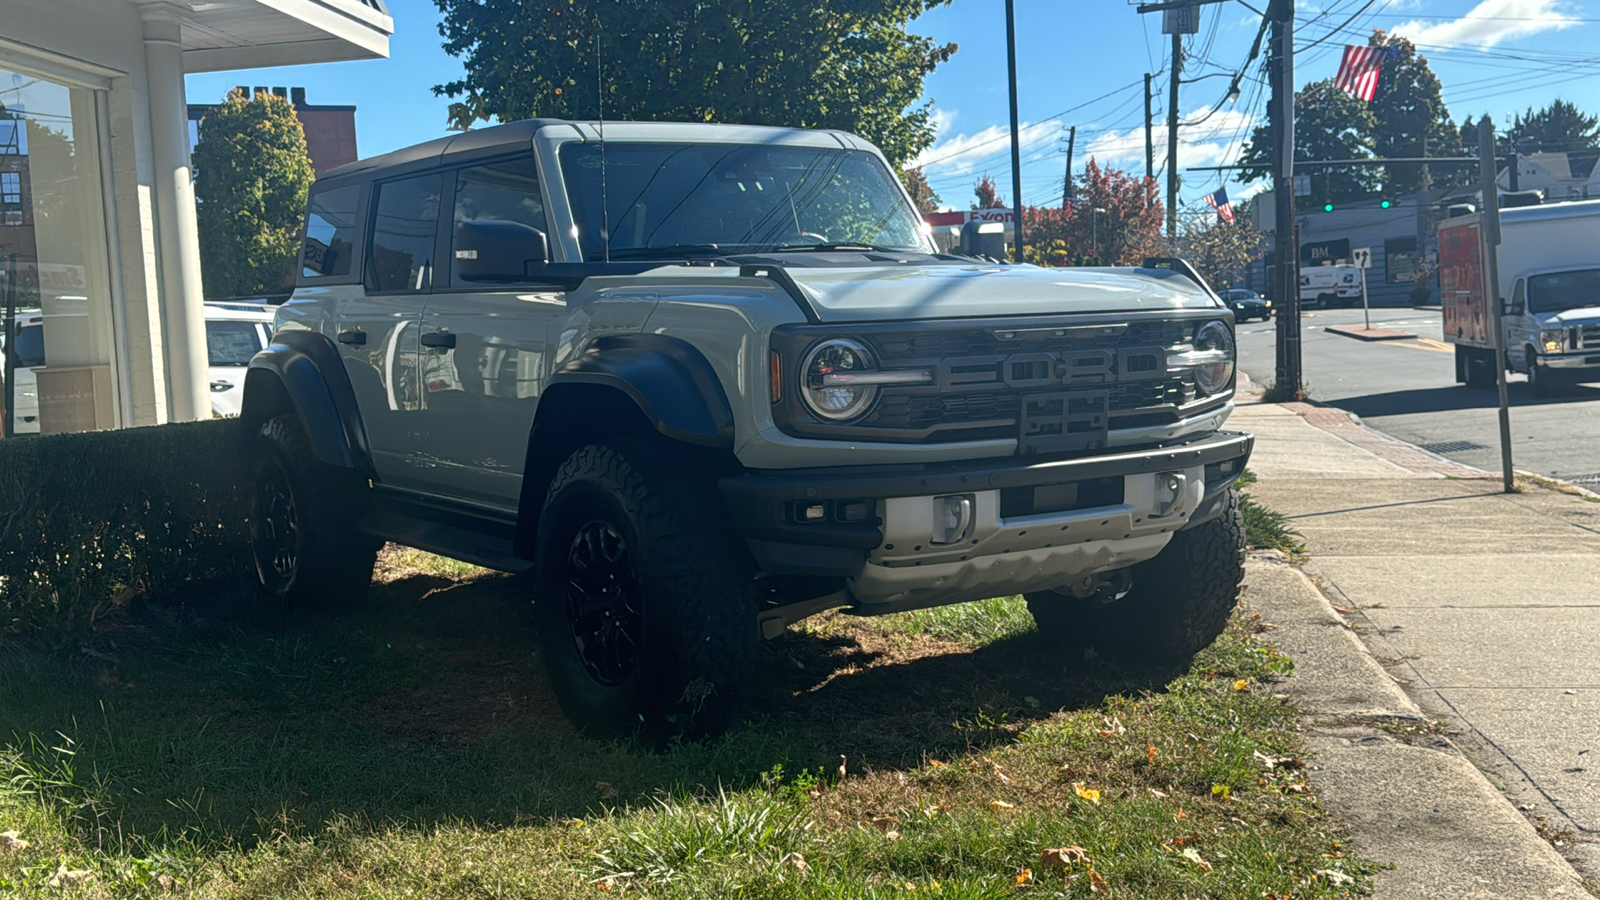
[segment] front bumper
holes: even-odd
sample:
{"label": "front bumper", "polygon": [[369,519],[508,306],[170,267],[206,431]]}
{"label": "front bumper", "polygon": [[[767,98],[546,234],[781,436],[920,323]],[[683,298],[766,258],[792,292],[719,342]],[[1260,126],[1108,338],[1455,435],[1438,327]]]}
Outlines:
{"label": "front bumper", "polygon": [[[748,472],[719,482],[734,522],[763,570],[771,575],[843,577],[856,604],[888,611],[1055,587],[1079,577],[1138,563],[1159,553],[1174,533],[1209,520],[1222,511],[1225,492],[1240,476],[1254,444],[1249,434],[1220,432],[1181,445],[1046,462],[1017,457],[954,463]],[[935,544],[938,497],[970,497],[971,521],[959,541]],[[822,516],[806,520],[804,511],[821,507]]]}
{"label": "front bumper", "polygon": [[1600,352],[1590,350],[1556,355],[1542,355],[1538,357],[1538,361],[1541,366],[1552,369],[1564,370],[1591,369],[1600,369]]}

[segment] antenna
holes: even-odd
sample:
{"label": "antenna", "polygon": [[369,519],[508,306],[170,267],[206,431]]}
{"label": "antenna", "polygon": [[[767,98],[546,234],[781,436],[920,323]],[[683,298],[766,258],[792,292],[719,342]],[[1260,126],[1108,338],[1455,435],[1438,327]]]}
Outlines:
{"label": "antenna", "polygon": [[598,123],[601,162],[600,173],[601,201],[601,231],[603,258],[604,262],[609,263],[609,240],[608,201],[606,171],[606,149],[604,133],[604,83],[602,71],[601,40],[598,31],[595,37]]}

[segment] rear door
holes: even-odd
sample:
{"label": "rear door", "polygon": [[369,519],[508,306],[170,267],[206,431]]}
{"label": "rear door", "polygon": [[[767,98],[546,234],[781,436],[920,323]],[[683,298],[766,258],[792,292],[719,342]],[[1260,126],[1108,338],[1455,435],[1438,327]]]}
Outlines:
{"label": "rear door", "polygon": [[377,183],[368,207],[363,288],[336,303],[335,338],[357,397],[379,480],[396,487],[427,490],[437,479],[421,448],[425,435],[421,433],[418,332],[424,304],[433,283],[443,180],[438,173],[429,173]]}
{"label": "rear door", "polygon": [[480,250],[463,247],[462,226],[471,223],[509,223],[504,226],[528,235],[530,229],[548,236],[545,197],[532,153],[522,153],[515,157],[483,162],[444,173],[447,200],[445,250],[421,323],[421,416],[427,436],[426,451],[451,495],[512,511],[517,507],[528,439],[538,398],[552,366],[547,350],[555,345],[568,312],[566,291],[559,286],[538,284],[536,267],[513,266],[528,277],[484,277],[474,271]]}

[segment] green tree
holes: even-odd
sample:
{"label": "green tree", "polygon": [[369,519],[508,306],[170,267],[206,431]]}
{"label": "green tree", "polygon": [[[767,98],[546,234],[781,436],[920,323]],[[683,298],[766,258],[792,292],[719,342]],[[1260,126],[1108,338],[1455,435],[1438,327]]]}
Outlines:
{"label": "green tree", "polygon": [[236,91],[202,119],[193,156],[204,291],[208,297],[229,297],[280,291],[289,284],[310,186],[314,178],[302,126],[289,102],[267,93],[248,99]]}
{"label": "green tree", "polygon": [[834,128],[857,133],[878,145],[895,165],[903,164],[934,142],[929,101],[916,106],[925,77],[956,50],[955,44],[940,45],[905,28],[923,13],[950,0],[818,0],[803,4],[774,0],[713,4],[690,0],[434,0],[444,17],[439,29],[447,52],[464,60],[466,77],[434,88],[436,93],[458,99],[450,108],[451,125],[461,128],[492,118],[504,121],[540,116],[629,120],[666,120]]}
{"label": "green tree", "polygon": [[901,170],[901,178],[916,205],[919,212],[924,213],[936,212],[939,208],[941,201],[939,196],[929,183],[923,171],[919,166],[915,168],[905,168]]}
{"label": "green tree", "polygon": [[1561,152],[1600,148],[1600,117],[1585,114],[1573,104],[1557,98],[1548,107],[1535,111],[1530,107],[1527,112],[1516,116],[1505,136],[1506,149],[1521,152]]}
{"label": "green tree", "polygon": [[[1362,159],[1371,157],[1371,135],[1377,123],[1366,103],[1335,87],[1332,78],[1308,84],[1296,93],[1296,160]],[[1379,188],[1376,167],[1306,167],[1303,171],[1311,179],[1311,199],[1318,204],[1328,200],[1337,203],[1368,196]],[[1253,167],[1239,171],[1238,180],[1245,183],[1269,177],[1273,138],[1269,129],[1265,126],[1255,128],[1245,146],[1241,163]]]}
{"label": "green tree", "polygon": [[[1456,155],[1460,149],[1460,132],[1450,117],[1441,95],[1441,85],[1425,57],[1418,55],[1415,46],[1406,38],[1375,29],[1368,46],[1390,48],[1396,55],[1384,61],[1370,110],[1376,123],[1371,133],[1371,147],[1376,156],[1386,158]],[[1391,194],[1409,193],[1431,185],[1434,179],[1455,179],[1460,166],[1445,165],[1444,169],[1417,163],[1397,163],[1384,167],[1384,189]]]}
{"label": "green tree", "polygon": [[1024,260],[1040,265],[1065,266],[1139,265],[1146,257],[1160,255],[1165,213],[1156,182],[1112,168],[1102,168],[1091,158],[1081,180],[1075,202],[1067,208],[1026,206],[1023,210],[1025,233]]}

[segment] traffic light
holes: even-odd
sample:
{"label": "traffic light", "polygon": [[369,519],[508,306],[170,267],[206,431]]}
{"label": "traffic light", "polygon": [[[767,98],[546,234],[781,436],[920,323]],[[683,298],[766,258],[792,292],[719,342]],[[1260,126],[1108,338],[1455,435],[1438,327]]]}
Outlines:
{"label": "traffic light", "polygon": [[1323,207],[1324,211],[1330,213],[1334,211],[1334,205],[1331,201],[1327,201]]}
{"label": "traffic light", "polygon": [[1392,205],[1391,200],[1387,198],[1383,198],[1380,202],[1380,208],[1385,209],[1385,210],[1390,209]]}

